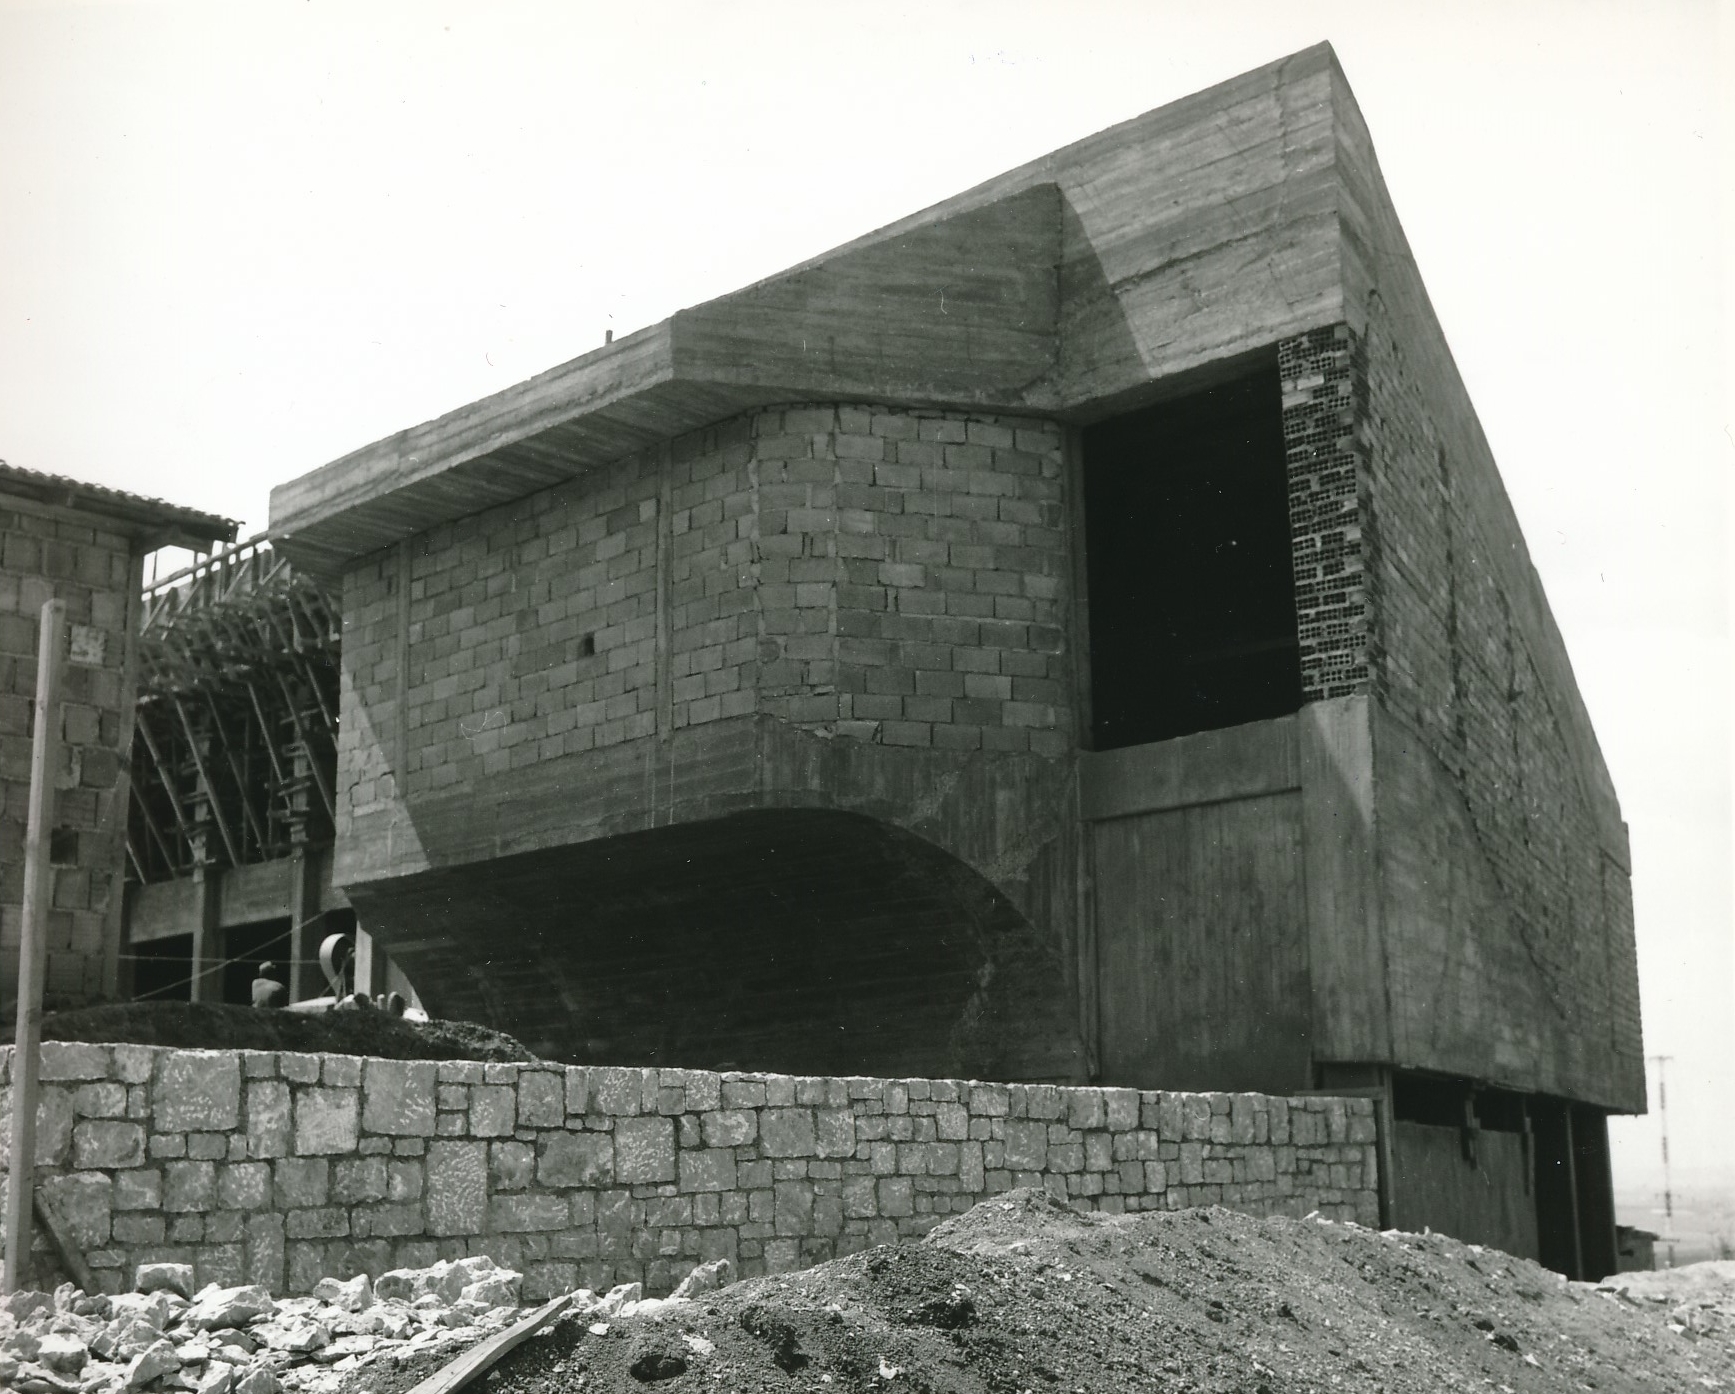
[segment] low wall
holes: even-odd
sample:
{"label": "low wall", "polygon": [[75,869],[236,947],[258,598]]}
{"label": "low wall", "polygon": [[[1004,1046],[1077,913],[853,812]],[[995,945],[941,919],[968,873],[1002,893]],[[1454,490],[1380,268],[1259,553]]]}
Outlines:
{"label": "low wall", "polygon": [[[116,1289],[140,1261],[192,1262],[199,1282],[259,1282],[277,1293],[308,1291],[322,1275],[348,1276],[483,1252],[525,1274],[525,1297],[636,1280],[664,1293],[696,1262],[727,1255],[744,1275],[791,1269],[919,1233],[995,1191],[1034,1184],[1087,1208],[1128,1211],[1219,1204],[1258,1214],[1319,1212],[1372,1225],[1377,1220],[1375,1124],[1369,1101],[916,1080],[814,1078],[654,1069],[386,1061],[345,1056],[45,1043],[38,1151],[40,1187],[68,1223],[102,1283]],[[10,1049],[1,1053],[0,1113],[10,1116]]]}

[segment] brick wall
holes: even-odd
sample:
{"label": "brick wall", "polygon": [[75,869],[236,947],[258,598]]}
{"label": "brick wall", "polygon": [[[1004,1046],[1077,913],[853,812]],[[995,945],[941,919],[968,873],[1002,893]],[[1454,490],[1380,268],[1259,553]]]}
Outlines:
{"label": "brick wall", "polygon": [[0,497],[0,999],[12,1002],[16,989],[40,608],[50,597],[65,600],[70,653],[62,678],[63,726],[52,824],[60,830],[48,927],[45,1000],[49,1006],[75,1004],[114,990],[112,949],[118,941],[128,780],[126,764],[133,724],[128,623],[140,582],[129,539],[58,511],[27,509]]}
{"label": "brick wall", "polygon": [[399,597],[404,562],[399,550],[378,554],[346,574],[340,762],[344,814],[361,814],[401,798],[450,790],[530,763],[758,711],[831,735],[891,745],[1062,754],[1075,742],[1062,623],[1067,599],[1060,428],[1052,423],[867,406],[805,406],[762,410],[628,458],[605,470],[413,538],[408,545],[408,606]]}
{"label": "brick wall", "polygon": [[1304,700],[1356,695],[1366,690],[1369,671],[1367,586],[1362,541],[1366,480],[1362,434],[1366,404],[1366,375],[1359,341],[1348,327],[1340,324],[1281,341],[1278,348],[1290,497],[1290,521]]}
{"label": "brick wall", "polygon": [[729,1255],[746,1275],[789,1269],[917,1234],[997,1190],[1037,1184],[1088,1209],[1131,1210],[1221,1204],[1259,1214],[1319,1212],[1372,1225],[1377,1217],[1375,1124],[1370,1101],[904,1080],[813,1078],[668,1070],[385,1061],[348,1057],[50,1043],[43,1047],[39,1180],[107,1286],[118,1286],[140,1261],[192,1261],[199,1283],[259,1281],[277,1292],[306,1292],[318,1279],[484,1252],[526,1274],[525,1297],[637,1279],[663,1293],[700,1260]]}

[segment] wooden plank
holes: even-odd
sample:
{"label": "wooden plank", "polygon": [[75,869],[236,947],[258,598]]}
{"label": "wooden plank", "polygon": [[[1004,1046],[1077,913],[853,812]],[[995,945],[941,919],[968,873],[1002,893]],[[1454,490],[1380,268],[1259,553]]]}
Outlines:
{"label": "wooden plank", "polygon": [[261,856],[265,855],[269,844],[264,820],[253,808],[250,793],[255,784],[244,775],[233,746],[223,725],[215,698],[207,688],[206,696],[217,746],[221,749],[236,786],[238,799],[243,815],[242,833],[250,826],[256,839],[255,844]]}
{"label": "wooden plank", "polygon": [[511,1350],[560,1316],[572,1302],[573,1294],[568,1293],[553,1299],[507,1329],[469,1349],[413,1388],[409,1394],[454,1394],[489,1369]]}
{"label": "wooden plank", "polygon": [[156,825],[156,821],[145,803],[137,781],[128,779],[130,797],[137,806],[142,820],[151,841],[157,848],[163,859],[164,865],[173,875],[181,870],[179,860],[170,849],[167,841]]}
{"label": "wooden plank", "polygon": [[308,770],[328,813],[335,823],[335,804],[333,792],[313,753],[303,721],[290,689],[280,673],[273,673],[283,697],[293,725],[297,739],[308,753]]}
{"label": "wooden plank", "polygon": [[220,803],[218,792],[207,768],[198,740],[184,706],[178,696],[170,695],[187,739],[198,777],[205,789],[212,819],[224,844],[232,865],[239,865],[242,861],[238,846],[230,831]]}
{"label": "wooden plank", "polygon": [[39,1192],[34,1195],[34,1210],[61,1262],[64,1271],[84,1293],[93,1294],[98,1291],[96,1280],[83,1254],[67,1228],[43,1195]]}
{"label": "wooden plank", "polygon": [[1102,1081],[1109,1084],[1142,1088],[1255,1090],[1283,1094],[1309,1085],[1309,1016],[1299,794],[1285,793],[1118,818],[1092,825]]}
{"label": "wooden plank", "polygon": [[136,713],[137,730],[143,738],[156,770],[158,777],[169,796],[170,803],[177,827],[182,837],[192,846],[195,841],[193,832],[186,820],[180,795],[167,762],[144,715],[144,711],[141,706]]}
{"label": "wooden plank", "polygon": [[255,685],[250,681],[245,681],[245,686],[249,696],[252,708],[264,740],[266,750],[276,783],[280,787],[285,784],[285,773],[278,753],[277,746],[281,738],[279,733],[274,731],[267,720]]}
{"label": "wooden plank", "polygon": [[16,1292],[25,1273],[31,1244],[43,985],[45,977],[47,924],[52,895],[50,849],[61,720],[60,689],[64,657],[65,603],[57,598],[45,603],[40,613],[38,666],[23,880],[17,1011],[10,1079],[12,1118],[3,1264],[0,1268],[0,1291]]}

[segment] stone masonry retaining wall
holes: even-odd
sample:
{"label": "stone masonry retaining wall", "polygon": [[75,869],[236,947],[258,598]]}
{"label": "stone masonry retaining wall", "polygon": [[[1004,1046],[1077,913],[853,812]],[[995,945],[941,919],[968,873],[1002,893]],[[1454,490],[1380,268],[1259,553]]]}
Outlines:
{"label": "stone masonry retaining wall", "polygon": [[[276,1293],[308,1291],[317,1280],[482,1253],[525,1273],[524,1297],[640,1279],[652,1293],[666,1292],[697,1262],[728,1255],[744,1275],[791,1269],[918,1233],[998,1190],[1036,1184],[1085,1207],[1117,1211],[1221,1204],[1253,1213],[1322,1214],[1372,1224],[1377,1220],[1375,1123],[1369,1100],[1143,1092],[1126,1089],[714,1073],[686,1070],[391,1061],[353,1057],[45,1043],[38,1155],[40,1188],[67,1222],[104,1285],[117,1289],[137,1262],[193,1262],[199,1284],[260,1282]],[[9,1114],[10,1049],[0,1052],[7,1082],[0,1119]]]}

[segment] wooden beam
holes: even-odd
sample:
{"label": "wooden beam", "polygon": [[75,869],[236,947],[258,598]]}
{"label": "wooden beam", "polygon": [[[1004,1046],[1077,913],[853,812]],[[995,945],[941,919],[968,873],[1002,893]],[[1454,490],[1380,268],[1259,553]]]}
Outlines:
{"label": "wooden beam", "polygon": [[573,1300],[573,1294],[568,1293],[553,1299],[502,1332],[472,1347],[414,1387],[409,1394],[454,1394],[489,1369],[508,1352],[561,1315]]}
{"label": "wooden beam", "polygon": [[55,598],[45,603],[40,613],[38,666],[24,865],[16,1026],[11,1063],[11,1102],[10,1165],[5,1217],[5,1250],[0,1272],[0,1290],[17,1292],[27,1266],[31,1245],[43,986],[45,977],[47,920],[52,899],[50,849],[61,720],[60,687],[63,664],[65,603]]}
{"label": "wooden beam", "polygon": [[144,738],[147,749],[151,756],[159,778],[170,797],[171,807],[179,831],[191,846],[194,841],[193,831],[187,822],[182,809],[180,796],[167,762],[162,755],[147,721],[141,705],[136,717],[139,732]]}
{"label": "wooden beam", "polygon": [[37,1192],[34,1197],[34,1214],[43,1226],[61,1262],[62,1268],[75,1284],[87,1294],[98,1293],[96,1280],[83,1253],[61,1219],[41,1193]]}
{"label": "wooden beam", "polygon": [[199,917],[193,927],[190,1000],[194,1002],[221,1002],[223,998],[222,968],[226,957],[226,936],[221,920],[221,893],[224,869],[208,867],[201,870],[199,882],[200,898]]}
{"label": "wooden beam", "polygon": [[284,697],[298,739],[308,752],[309,769],[317,789],[335,826],[335,803],[334,796],[316,760],[298,709],[288,686],[280,673],[275,673],[275,678]]}
{"label": "wooden beam", "polygon": [[230,832],[219,801],[217,791],[199,748],[199,743],[184,706],[177,695],[171,693],[171,700],[178,714],[187,739],[197,774],[206,791],[212,818],[225,845],[231,864],[240,865],[241,861],[235,841]]}
{"label": "wooden beam", "polygon": [[138,808],[147,833],[155,843],[167,866],[177,876],[181,869],[180,862],[169,847],[140,791],[136,782],[129,781],[129,791]]}
{"label": "wooden beam", "polygon": [[265,748],[276,780],[280,786],[286,782],[284,772],[275,747],[279,738],[271,729],[266,719],[256,688],[250,680],[245,685],[265,743]]}
{"label": "wooden beam", "polygon": [[206,696],[216,736],[216,743],[221,748],[237,788],[237,795],[245,821],[252,827],[262,858],[268,855],[268,839],[265,824],[257,815],[248,796],[252,782],[246,778],[239,764],[222,723],[215,699],[207,689]]}

